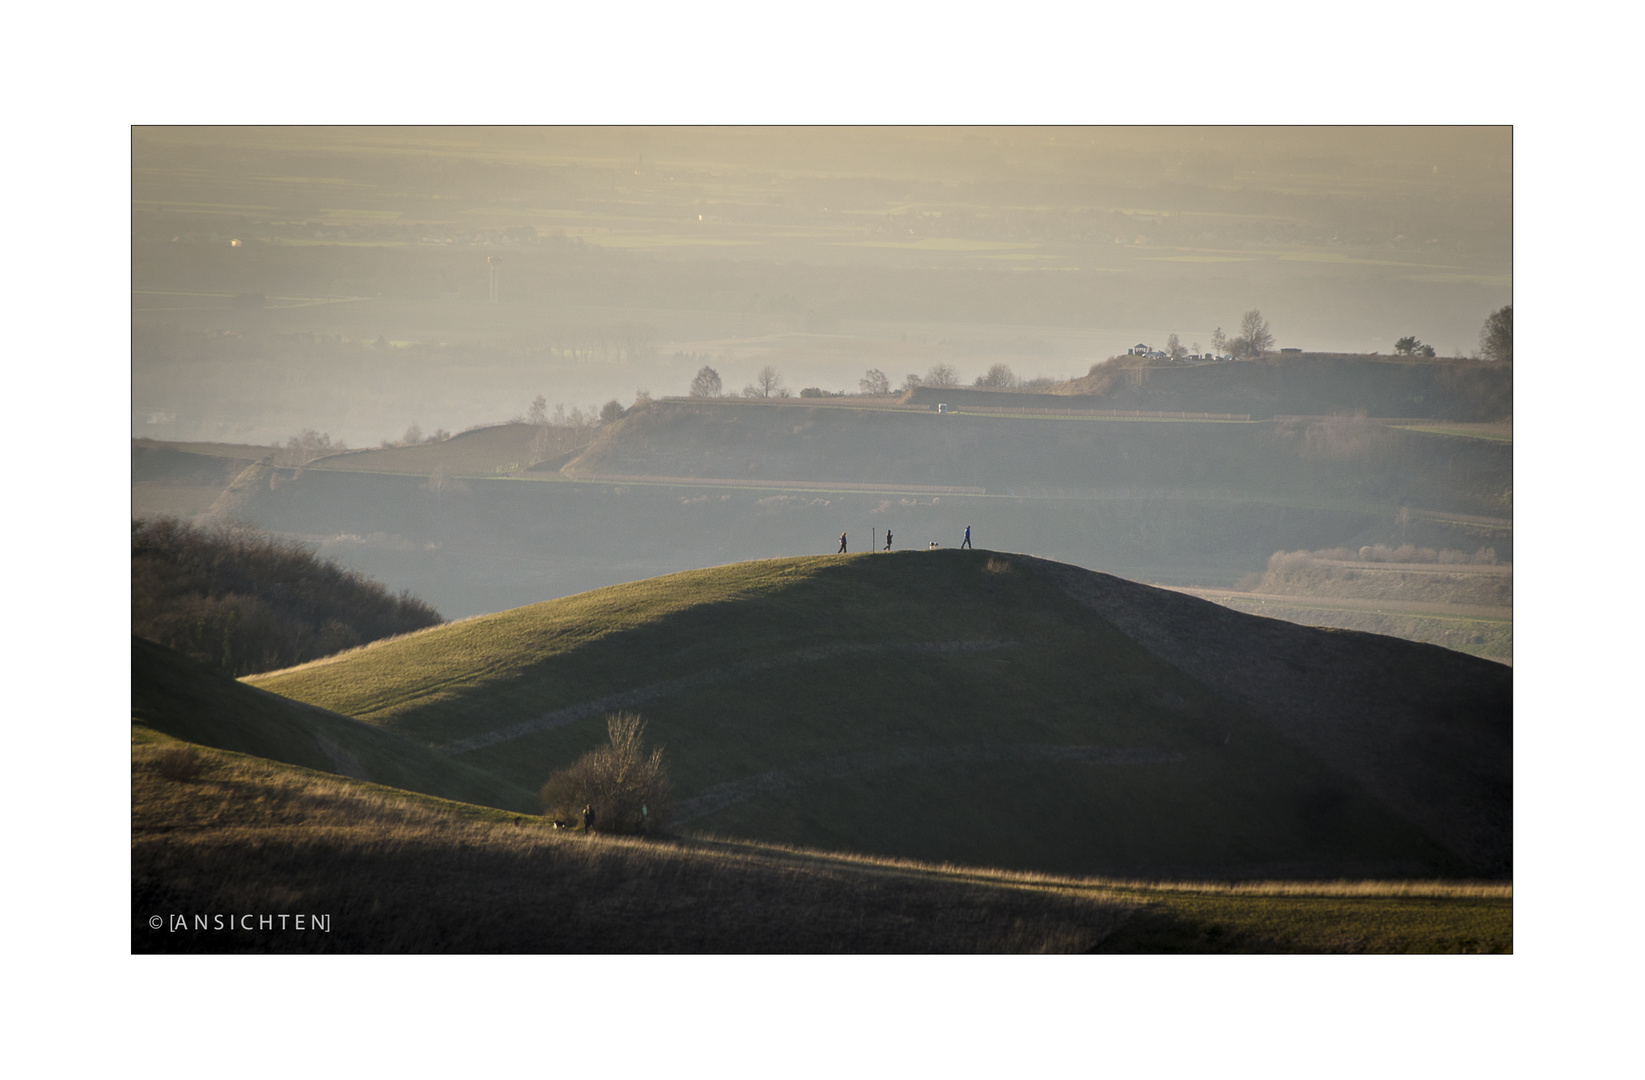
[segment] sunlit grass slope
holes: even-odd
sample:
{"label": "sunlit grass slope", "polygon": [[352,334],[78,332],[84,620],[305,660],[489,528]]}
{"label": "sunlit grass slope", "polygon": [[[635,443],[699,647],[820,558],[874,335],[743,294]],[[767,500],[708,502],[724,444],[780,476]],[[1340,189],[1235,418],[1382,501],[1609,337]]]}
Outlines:
{"label": "sunlit grass slope", "polygon": [[1058,872],[1234,876],[1463,874],[1463,863],[1409,822],[1240,706],[1154,656],[1020,558],[947,550],[766,560],[660,577],[447,625],[246,682],[367,721],[529,789],[603,740],[606,712],[633,708],[649,719],[651,740],[666,747],[678,791],[675,826],[841,850]]}
{"label": "sunlit grass slope", "polygon": [[[661,842],[556,833],[543,820],[417,795],[235,753],[196,749],[192,776],[167,770],[167,759],[190,747],[135,723],[132,728],[132,952],[1166,952],[1511,952],[1512,889],[1414,883],[1174,885],[1048,876],[869,858],[722,838]],[[286,922],[230,928],[215,915],[248,912],[287,915]]]}
{"label": "sunlit grass slope", "polygon": [[162,733],[206,745],[388,784],[396,787],[518,811],[535,810],[532,793],[462,761],[435,753],[425,746],[364,723],[252,688],[208,669],[164,646],[132,637],[132,718]]}

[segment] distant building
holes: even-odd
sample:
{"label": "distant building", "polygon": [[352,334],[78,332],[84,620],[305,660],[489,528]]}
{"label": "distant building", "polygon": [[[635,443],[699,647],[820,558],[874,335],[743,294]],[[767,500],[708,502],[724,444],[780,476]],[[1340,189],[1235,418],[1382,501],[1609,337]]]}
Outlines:
{"label": "distant building", "polygon": [[1137,356],[1143,356],[1148,355],[1150,351],[1148,345],[1139,343],[1128,350],[1128,355]]}
{"label": "distant building", "polygon": [[1299,354],[1303,351],[1299,348],[1282,348],[1279,350],[1281,354]]}

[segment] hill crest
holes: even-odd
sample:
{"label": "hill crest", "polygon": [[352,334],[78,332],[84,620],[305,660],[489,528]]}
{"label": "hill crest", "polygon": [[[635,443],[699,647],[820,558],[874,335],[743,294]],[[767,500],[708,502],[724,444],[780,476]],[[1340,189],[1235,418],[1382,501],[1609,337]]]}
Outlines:
{"label": "hill crest", "polygon": [[1511,671],[1487,661],[1378,635],[1310,628],[1232,611],[1192,597],[1029,556],[947,550],[763,560],[653,578],[432,629],[313,667],[258,676],[247,682],[374,723],[526,788],[588,749],[609,709],[640,707],[672,757],[682,800],[702,810],[691,826],[787,842],[1035,869],[1174,874],[1379,873],[1506,874],[1511,870]]}

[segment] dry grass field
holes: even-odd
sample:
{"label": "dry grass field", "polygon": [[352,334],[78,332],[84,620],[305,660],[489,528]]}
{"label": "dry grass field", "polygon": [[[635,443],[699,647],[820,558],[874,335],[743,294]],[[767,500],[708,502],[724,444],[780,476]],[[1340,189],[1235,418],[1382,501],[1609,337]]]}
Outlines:
{"label": "dry grass field", "polygon": [[[1512,952],[1512,888],[1401,882],[1205,885],[1069,878],[841,855],[724,838],[680,836],[648,842],[554,831],[543,819],[445,801],[180,742],[132,725],[132,950],[136,953],[188,952],[937,953],[998,952]],[[268,924],[235,925],[245,913],[271,916]]]}

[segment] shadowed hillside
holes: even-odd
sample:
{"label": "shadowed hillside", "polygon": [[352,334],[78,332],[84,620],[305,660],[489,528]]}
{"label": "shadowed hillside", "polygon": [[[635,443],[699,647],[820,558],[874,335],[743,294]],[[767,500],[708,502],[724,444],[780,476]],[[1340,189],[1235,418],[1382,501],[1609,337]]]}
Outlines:
{"label": "shadowed hillside", "polygon": [[274,453],[271,448],[233,444],[209,443],[168,443],[145,439],[133,439],[131,443],[131,495],[133,516],[162,515],[172,514],[189,516],[206,511],[246,468]]}
{"label": "shadowed hillside", "polygon": [[434,795],[493,806],[517,812],[535,810],[535,794],[375,726],[251,687],[209,670],[163,646],[132,637],[132,717],[156,731],[191,742]]}
{"label": "shadowed hillside", "polygon": [[[543,820],[420,796],[231,753],[194,748],[132,724],[132,949],[133,953],[252,952],[740,952],[1512,952],[1511,887],[1389,882],[1152,886],[1133,882],[1061,878],[863,858],[724,839],[647,842],[553,832]],[[285,913],[267,923],[227,915],[252,911]]]}
{"label": "shadowed hillside", "polygon": [[1204,601],[1022,556],[943,551],[770,560],[684,573],[502,612],[249,680],[264,688],[382,726],[526,788],[602,741],[607,711],[640,710],[672,762],[680,827],[842,850],[1059,872],[1231,877],[1508,873],[1511,866],[1511,673],[1501,666],[1430,647],[1362,634],[1316,630],[1232,612]]}

